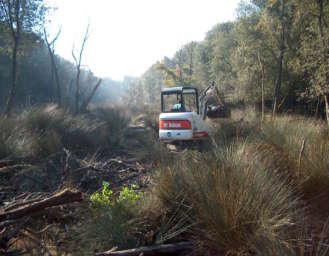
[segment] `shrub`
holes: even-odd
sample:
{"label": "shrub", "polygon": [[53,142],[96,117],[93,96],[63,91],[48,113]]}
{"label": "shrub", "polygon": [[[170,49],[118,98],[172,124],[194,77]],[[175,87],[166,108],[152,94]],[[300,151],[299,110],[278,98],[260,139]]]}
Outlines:
{"label": "shrub", "polygon": [[120,192],[118,197],[115,197],[107,182],[104,182],[104,184],[101,192],[96,192],[92,194],[90,198],[91,204],[91,209],[97,210],[101,208],[106,208],[106,209],[119,206],[122,207],[126,207],[135,206],[137,202],[141,199],[141,194],[138,192],[136,192],[137,185],[133,185],[129,187],[124,186]]}
{"label": "shrub", "polygon": [[94,110],[92,114],[100,120],[102,120],[105,124],[105,128],[104,133],[105,131],[106,140],[109,144],[110,145],[119,146],[121,142],[124,131],[127,127],[130,122],[130,118],[125,108],[119,106],[115,107],[111,106],[102,106],[104,107],[99,107]]}
{"label": "shrub", "polygon": [[[123,187],[117,196],[112,190],[111,190],[108,183],[105,183],[101,192],[96,192],[90,196],[90,202],[91,218],[86,227],[86,233],[82,242],[86,242],[89,247],[97,248],[99,250],[105,250],[117,245],[120,248],[129,248],[137,246],[138,240],[134,233],[137,226],[135,221],[138,201],[140,201],[142,194],[136,190],[136,186],[127,187]],[[89,251],[92,248],[88,248]]]}
{"label": "shrub", "polygon": [[[75,116],[68,112],[58,108],[54,105],[46,105],[48,106],[35,108],[24,112],[19,118],[26,128],[33,133],[47,138],[46,134],[56,133],[58,137],[60,137],[61,144],[65,147],[71,150],[78,150],[87,148],[91,149],[95,149],[103,144],[105,140],[104,128],[104,123],[96,118],[91,118],[85,115],[79,115]],[[53,153],[56,149],[55,147],[53,151],[48,153]],[[42,144],[39,145],[42,149]]]}
{"label": "shrub", "polygon": [[18,157],[24,157],[33,155],[35,152],[36,136],[24,127],[17,118],[9,118],[2,116],[0,118],[0,158],[13,157],[11,156]]}

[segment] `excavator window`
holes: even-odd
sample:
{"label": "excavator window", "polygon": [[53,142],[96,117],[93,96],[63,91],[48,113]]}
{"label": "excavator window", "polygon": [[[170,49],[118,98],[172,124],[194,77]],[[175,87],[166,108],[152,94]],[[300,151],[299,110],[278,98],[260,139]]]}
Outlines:
{"label": "excavator window", "polygon": [[187,89],[183,87],[182,89],[178,90],[169,90],[161,93],[161,100],[162,112],[168,112],[166,113],[175,112],[194,112],[198,113],[198,97],[197,90],[193,88],[187,88]]}
{"label": "excavator window", "polygon": [[197,112],[196,97],[196,95],[194,94],[184,94],[184,99],[185,107],[187,112]]}

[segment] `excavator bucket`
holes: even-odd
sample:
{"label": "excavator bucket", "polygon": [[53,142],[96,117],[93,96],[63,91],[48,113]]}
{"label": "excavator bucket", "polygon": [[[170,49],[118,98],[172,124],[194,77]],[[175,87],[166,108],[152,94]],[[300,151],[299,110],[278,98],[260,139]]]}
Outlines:
{"label": "excavator bucket", "polygon": [[219,105],[215,106],[211,105],[213,106],[207,106],[207,110],[206,114],[208,118],[226,118],[230,117],[230,113],[229,109],[224,106]]}

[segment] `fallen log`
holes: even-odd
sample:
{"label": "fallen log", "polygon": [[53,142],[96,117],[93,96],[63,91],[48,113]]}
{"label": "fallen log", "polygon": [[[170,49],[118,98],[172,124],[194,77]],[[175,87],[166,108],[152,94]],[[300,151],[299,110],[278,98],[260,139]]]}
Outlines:
{"label": "fallen log", "polygon": [[38,212],[50,207],[76,202],[82,201],[83,199],[82,193],[78,191],[72,191],[68,189],[66,189],[54,195],[47,198],[41,199],[40,201],[29,203],[31,204],[24,205],[16,209],[12,209],[9,211],[0,212],[0,222],[7,220],[11,220],[18,219],[25,216]]}
{"label": "fallen log", "polygon": [[10,165],[15,161],[11,160],[0,160],[0,168],[6,167]]}
{"label": "fallen log", "polygon": [[150,246],[143,247],[125,250],[119,251],[115,251],[111,250],[106,252],[97,253],[94,255],[99,256],[109,256],[107,255],[114,256],[141,256],[139,255],[148,256],[160,256],[177,255],[190,249],[191,249],[192,245],[190,242],[178,242],[180,243],[170,244],[166,244]]}

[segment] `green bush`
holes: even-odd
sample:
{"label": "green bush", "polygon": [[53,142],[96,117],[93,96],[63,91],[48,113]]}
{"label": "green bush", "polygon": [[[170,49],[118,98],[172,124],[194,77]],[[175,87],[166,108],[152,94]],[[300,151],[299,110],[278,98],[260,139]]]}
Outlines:
{"label": "green bush", "polygon": [[101,192],[96,192],[91,195],[90,200],[90,204],[91,218],[86,226],[86,232],[82,242],[87,243],[89,248],[86,250],[94,249],[105,250],[114,246],[118,246],[120,248],[131,248],[137,246],[138,240],[135,232],[137,228],[137,224],[135,220],[137,217],[138,204],[141,199],[142,195],[141,193],[137,191],[135,186],[127,187],[123,187],[121,191],[116,195],[110,188],[108,183],[105,182]]}
{"label": "green bush", "polygon": [[94,209],[104,208],[108,209],[119,206],[122,207],[126,207],[135,206],[137,202],[141,199],[141,193],[137,192],[136,190],[137,186],[133,185],[129,187],[124,186],[120,192],[118,197],[115,197],[107,182],[104,182],[104,184],[101,192],[96,192],[92,194],[90,198],[91,204],[91,208]]}

